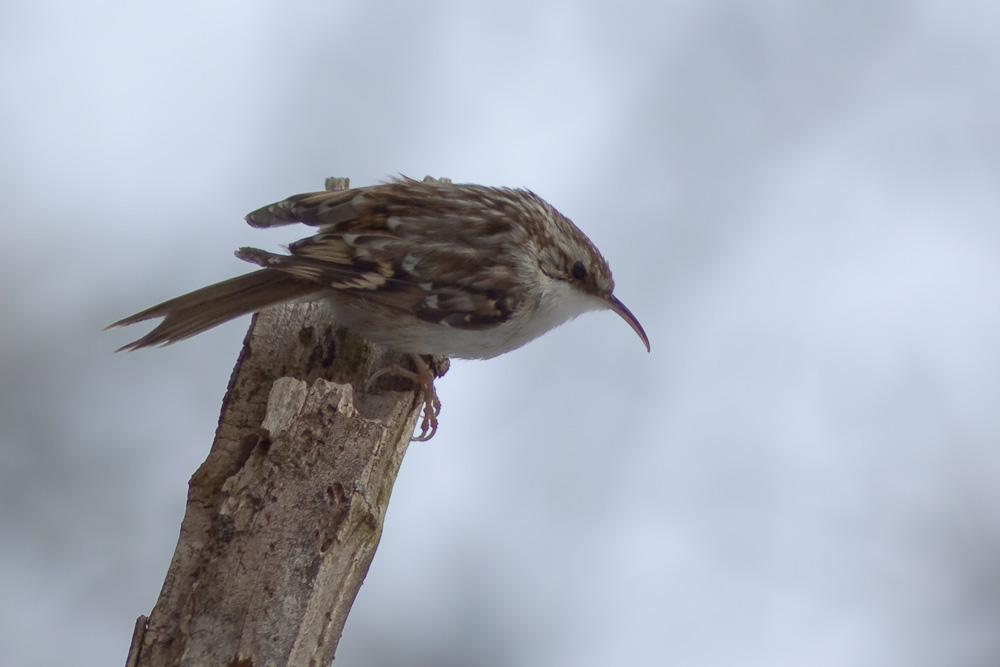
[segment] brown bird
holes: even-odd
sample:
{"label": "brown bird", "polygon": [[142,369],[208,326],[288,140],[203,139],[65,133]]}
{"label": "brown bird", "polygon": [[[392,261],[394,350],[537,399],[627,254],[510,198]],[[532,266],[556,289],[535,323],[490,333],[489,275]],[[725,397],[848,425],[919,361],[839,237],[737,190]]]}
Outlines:
{"label": "brown bird", "polygon": [[190,292],[113,323],[112,328],[163,316],[153,331],[120,349],[128,350],[177,342],[244,314],[291,300],[325,298],[332,304],[335,317],[341,325],[375,343],[412,355],[418,373],[395,367],[378,372],[409,376],[423,391],[424,415],[420,440],[430,439],[436,430],[440,405],[433,387],[434,376],[420,354],[485,360],[515,349],[586,311],[604,309],[615,311],[633,328],[649,351],[649,340],[637,319],[615,295],[610,267],[597,249],[571,221],[531,191],[401,178],[370,187],[300,194],[250,213],[245,219],[254,228],[302,223],[318,228],[314,234],[288,245],[288,255],[241,247],[235,255],[263,269]]}

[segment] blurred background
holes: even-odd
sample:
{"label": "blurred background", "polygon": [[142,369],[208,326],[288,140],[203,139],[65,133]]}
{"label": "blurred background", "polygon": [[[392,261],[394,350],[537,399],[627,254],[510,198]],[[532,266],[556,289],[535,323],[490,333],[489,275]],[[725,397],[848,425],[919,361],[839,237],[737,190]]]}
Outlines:
{"label": "blurred background", "polygon": [[244,244],[276,249],[298,231],[260,232],[242,223],[245,212],[343,175],[364,186],[397,174],[531,188],[573,219],[599,246],[615,271],[618,295],[643,322],[653,353],[613,313],[590,313],[514,353],[489,362],[457,362],[438,386],[444,405],[437,437],[410,447],[393,496],[382,543],[344,632],[337,665],[994,666],[1000,655],[1000,4],[924,0],[587,2],[285,2],[141,3],[8,0],[0,5],[0,191],[4,202],[0,282],[0,665],[122,665],[136,616],[152,609],[177,537],[189,477],[206,455],[248,317],[166,350],[112,354],[147,328],[101,332],[105,324],[177,294],[248,270],[231,252]]}

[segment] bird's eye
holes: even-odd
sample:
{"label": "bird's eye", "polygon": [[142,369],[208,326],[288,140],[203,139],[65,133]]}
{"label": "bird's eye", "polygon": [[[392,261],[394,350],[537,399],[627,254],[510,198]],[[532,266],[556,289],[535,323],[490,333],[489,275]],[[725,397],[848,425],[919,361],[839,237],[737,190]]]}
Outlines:
{"label": "bird's eye", "polygon": [[578,260],[574,262],[571,268],[571,274],[574,279],[579,280],[583,280],[587,274],[587,270],[585,266],[582,261]]}

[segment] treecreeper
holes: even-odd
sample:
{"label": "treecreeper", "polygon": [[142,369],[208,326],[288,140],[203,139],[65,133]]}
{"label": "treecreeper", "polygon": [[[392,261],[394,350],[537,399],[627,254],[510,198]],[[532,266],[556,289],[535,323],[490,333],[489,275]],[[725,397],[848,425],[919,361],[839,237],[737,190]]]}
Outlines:
{"label": "treecreeper", "polygon": [[263,228],[302,223],[315,229],[312,234],[289,245],[287,255],[247,247],[236,250],[236,256],[261,268],[250,273],[192,291],[115,322],[111,327],[128,325],[154,318],[164,318],[152,331],[120,349],[129,350],[181,341],[239,316],[285,302],[306,299],[327,299],[339,324],[370,341],[412,356],[416,372],[393,365],[374,373],[368,384],[386,373],[411,379],[423,402],[421,432],[414,440],[429,440],[436,432],[440,404],[434,386],[434,374],[423,356],[436,355],[466,359],[488,359],[513,350],[585,312],[604,309],[617,313],[629,324],[649,351],[649,339],[637,319],[614,294],[614,283],[608,263],[587,236],[566,217],[529,190],[399,178],[374,186],[300,194],[251,212],[245,219],[252,227]]}

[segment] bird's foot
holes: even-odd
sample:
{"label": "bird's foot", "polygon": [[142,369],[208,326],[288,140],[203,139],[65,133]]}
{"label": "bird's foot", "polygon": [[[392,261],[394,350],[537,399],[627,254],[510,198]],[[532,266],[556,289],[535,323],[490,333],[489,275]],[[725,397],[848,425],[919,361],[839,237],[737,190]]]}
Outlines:
{"label": "bird's foot", "polygon": [[411,371],[398,365],[394,365],[381,369],[372,375],[366,385],[366,390],[379,378],[386,375],[399,376],[410,380],[413,384],[419,398],[423,404],[420,436],[411,437],[412,441],[426,441],[432,438],[436,432],[438,424],[437,418],[441,410],[441,403],[438,397],[434,386],[435,374],[421,356],[416,354],[410,354],[418,371]]}

